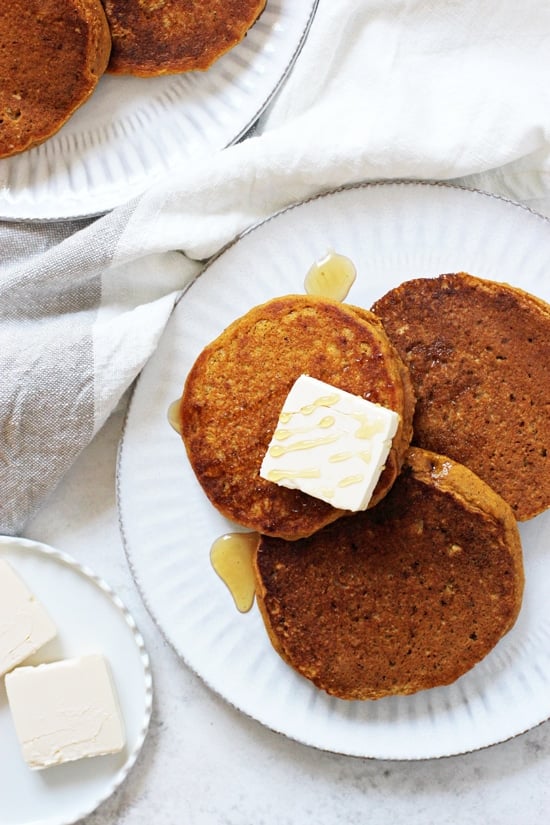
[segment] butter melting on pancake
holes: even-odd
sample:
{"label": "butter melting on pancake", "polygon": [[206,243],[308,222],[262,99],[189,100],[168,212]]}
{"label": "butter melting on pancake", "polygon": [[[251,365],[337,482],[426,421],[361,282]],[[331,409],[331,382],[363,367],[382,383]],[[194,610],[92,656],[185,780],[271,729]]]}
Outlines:
{"label": "butter melting on pancake", "polygon": [[278,298],[256,307],[233,323],[199,355],[187,378],[180,406],[181,430],[191,465],[206,494],[221,513],[236,523],[258,532],[293,539],[310,534],[342,515],[341,511],[298,490],[286,489],[261,478],[259,471],[289,389],[302,373],[396,411],[401,418],[385,467],[373,495],[372,504],[385,495],[395,481],[411,438],[414,400],[407,371],[387,337],[379,320],[370,312],[315,296],[291,295]]}

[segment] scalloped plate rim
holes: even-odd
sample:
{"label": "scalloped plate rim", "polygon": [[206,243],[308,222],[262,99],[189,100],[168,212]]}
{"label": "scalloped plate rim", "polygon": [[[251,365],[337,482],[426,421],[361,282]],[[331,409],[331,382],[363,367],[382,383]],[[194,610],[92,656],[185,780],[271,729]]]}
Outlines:
{"label": "scalloped plate rim", "polygon": [[[72,825],[92,813],[116,792],[115,791],[126,781],[138,758],[147,736],[152,716],[153,696],[153,684],[150,659],[142,636],[130,611],[107,582],[86,565],[78,561],[69,554],[43,542],[32,539],[1,535],[0,540],[0,558],[4,558],[15,551],[15,555],[22,553],[34,555],[49,562],[60,564],[98,590],[109,602],[115,610],[133,638],[143,671],[143,686],[144,698],[143,713],[133,745],[128,751],[125,761],[111,776],[104,789],[92,803],[83,808],[76,806],[73,814],[60,818],[50,815],[45,819],[34,817],[29,821],[29,825]],[[14,569],[26,580],[25,576],[14,564]],[[78,801],[78,791],[75,787],[74,796]],[[23,762],[21,762],[22,770],[28,771]],[[4,822],[0,811],[0,825]],[[4,825],[12,825],[6,821]]]}

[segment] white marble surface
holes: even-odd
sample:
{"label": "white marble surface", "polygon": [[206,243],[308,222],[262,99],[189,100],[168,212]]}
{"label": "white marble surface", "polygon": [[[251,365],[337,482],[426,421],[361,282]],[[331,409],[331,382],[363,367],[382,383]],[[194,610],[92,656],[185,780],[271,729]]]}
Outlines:
{"label": "white marble surface", "polygon": [[150,733],[138,763],[120,790],[84,822],[88,825],[151,825],[280,825],[352,823],[426,825],[483,823],[487,825],[533,825],[546,822],[550,805],[550,722],[501,745],[467,755],[413,763],[385,762],[353,758],[312,750],[275,734],[240,714],[211,692],[176,656],[150,618],[130,577],[118,529],[115,496],[116,451],[124,414],[123,403],[74,466],[42,511],[27,526],[25,536],[50,544],[89,564],[117,590],[136,618],[148,646],[155,679],[155,704]]}

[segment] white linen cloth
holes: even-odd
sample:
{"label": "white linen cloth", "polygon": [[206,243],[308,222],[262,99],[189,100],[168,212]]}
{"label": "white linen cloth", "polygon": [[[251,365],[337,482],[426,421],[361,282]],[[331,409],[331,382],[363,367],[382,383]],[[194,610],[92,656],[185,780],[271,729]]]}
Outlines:
{"label": "white linen cloth", "polygon": [[543,0],[320,0],[310,34],[288,80],[250,138],[191,166],[183,165],[140,197],[97,220],[43,225],[0,223],[0,533],[19,533],[31,513],[38,507],[106,419],[155,348],[178,293],[200,269],[201,263],[242,230],[286,205],[341,184],[372,179],[406,178],[451,180],[509,196],[550,216],[550,4]]}

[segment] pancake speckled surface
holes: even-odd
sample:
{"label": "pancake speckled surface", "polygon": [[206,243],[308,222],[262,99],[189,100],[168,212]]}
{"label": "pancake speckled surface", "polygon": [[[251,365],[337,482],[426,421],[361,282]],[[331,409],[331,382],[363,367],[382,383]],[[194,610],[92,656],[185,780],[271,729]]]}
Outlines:
{"label": "pancake speckled surface", "polygon": [[180,406],[182,435],[192,467],[205,492],[219,511],[233,521],[262,533],[293,538],[308,535],[344,513],[297,490],[290,490],[260,478],[259,471],[289,389],[302,373],[397,411],[402,418],[386,463],[373,496],[372,504],[385,494],[396,478],[411,438],[414,401],[407,370],[388,339],[379,320],[372,313],[322,298],[299,295],[278,298],[256,307],[233,323],[199,355],[187,378]]}
{"label": "pancake speckled surface", "polygon": [[386,497],[374,508],[334,522],[312,536],[296,542],[261,536],[255,559],[258,604],[272,644],[289,665],[329,694],[345,699],[377,699],[390,694],[410,694],[424,689],[450,684],[484,658],[513,625],[521,607],[524,579],[521,545],[516,521],[509,506],[470,470],[442,456],[411,447],[402,472]]}
{"label": "pancake speckled surface", "polygon": [[381,318],[389,336],[409,368],[417,400],[414,422],[414,444],[449,456],[471,468],[509,502],[518,520],[527,520],[550,507],[550,306],[541,300],[510,285],[479,279],[464,273],[455,273],[433,278],[413,279],[392,290],[375,303],[373,309]]}

